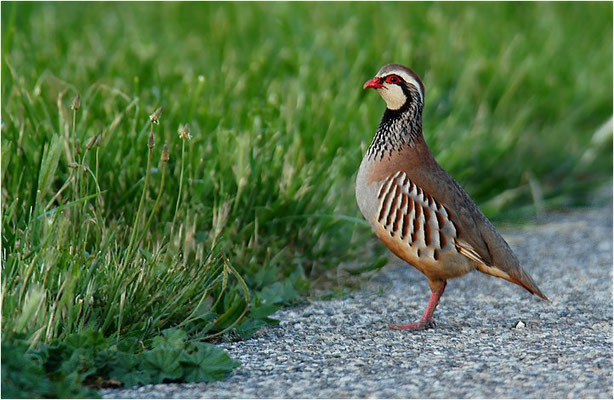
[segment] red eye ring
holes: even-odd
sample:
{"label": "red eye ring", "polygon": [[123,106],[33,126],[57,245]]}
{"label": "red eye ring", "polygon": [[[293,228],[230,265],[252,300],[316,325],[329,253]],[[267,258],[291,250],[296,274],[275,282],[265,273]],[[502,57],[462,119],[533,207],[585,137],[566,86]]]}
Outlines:
{"label": "red eye ring", "polygon": [[391,75],[387,77],[386,80],[387,83],[396,84],[400,82],[400,78],[398,76],[394,75]]}

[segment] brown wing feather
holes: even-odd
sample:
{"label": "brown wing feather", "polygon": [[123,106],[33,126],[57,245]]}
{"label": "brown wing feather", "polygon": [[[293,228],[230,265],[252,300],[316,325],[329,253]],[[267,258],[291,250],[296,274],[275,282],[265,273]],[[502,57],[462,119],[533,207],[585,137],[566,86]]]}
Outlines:
{"label": "brown wing feather", "polygon": [[459,242],[466,244],[465,251],[479,257],[483,265],[476,261],[479,271],[506,279],[523,287],[533,294],[548,300],[538,287],[534,281],[522,268],[518,260],[507,243],[478,208],[468,195],[452,177],[440,167],[428,150],[426,144],[422,141],[402,164],[410,179],[446,207],[451,219],[456,226]]}

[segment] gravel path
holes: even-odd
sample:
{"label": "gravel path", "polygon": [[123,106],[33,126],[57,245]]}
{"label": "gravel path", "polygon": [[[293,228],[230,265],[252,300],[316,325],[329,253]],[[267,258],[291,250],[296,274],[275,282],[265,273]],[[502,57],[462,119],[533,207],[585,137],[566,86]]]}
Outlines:
{"label": "gravel path", "polygon": [[[450,281],[435,316],[438,325],[435,330],[413,333],[387,330],[388,323],[414,320],[420,316],[426,304],[429,292],[427,281],[416,270],[394,263],[383,270],[361,289],[342,299],[323,301],[279,312],[280,326],[264,329],[254,339],[221,345],[243,364],[227,380],[215,383],[150,385],[141,388],[103,391],[105,397],[276,398],[419,397],[509,397],[612,398],[612,210],[610,206],[602,209],[549,214],[537,225],[501,230],[523,264],[552,302],[548,304],[510,283],[477,273]],[[521,320],[526,326],[516,327]]]}

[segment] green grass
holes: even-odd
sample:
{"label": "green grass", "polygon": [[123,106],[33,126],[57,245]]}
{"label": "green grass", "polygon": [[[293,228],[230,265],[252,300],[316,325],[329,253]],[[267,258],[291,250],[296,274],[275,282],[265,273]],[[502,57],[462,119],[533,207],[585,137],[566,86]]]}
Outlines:
{"label": "green grass", "polygon": [[[80,391],[80,383],[110,382],[121,375],[108,360],[92,370],[87,363],[107,352],[112,360],[134,357],[130,365],[147,371],[146,376],[126,383],[205,379],[184,365],[208,366],[217,362],[197,348],[203,340],[248,336],[269,322],[271,312],[303,295],[326,270],[351,264],[366,272],[380,266],[364,247],[370,231],[359,219],[352,180],[385,106],[379,97],[360,88],[384,63],[397,62],[411,66],[426,83],[425,136],[437,158],[493,218],[507,219],[531,215],[545,207],[582,205],[590,200],[592,187],[612,179],[611,127],[600,129],[612,118],[612,5],[607,3],[389,4],[185,3],[117,4],[29,4],[2,2],[2,315],[3,365],[27,364],[33,376],[48,376],[48,385],[34,392],[3,372],[3,389],[59,396],[90,395]],[[182,368],[158,371],[150,361],[161,348],[175,353]],[[181,140],[176,130],[187,122],[192,140]],[[58,382],[75,381],[74,392],[58,392]],[[76,368],[71,355],[91,346],[101,351],[83,353]],[[148,116],[164,106],[158,126]],[[227,362],[227,369],[209,379],[220,379],[235,366]],[[163,145],[168,145],[170,161],[162,162]],[[79,109],[70,107],[80,94]]]}

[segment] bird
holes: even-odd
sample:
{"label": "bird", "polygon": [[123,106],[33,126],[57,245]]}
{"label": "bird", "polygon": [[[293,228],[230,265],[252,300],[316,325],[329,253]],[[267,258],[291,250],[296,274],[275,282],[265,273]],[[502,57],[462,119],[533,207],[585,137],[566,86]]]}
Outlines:
{"label": "bird", "polygon": [[371,226],[376,235],[390,251],[426,276],[431,290],[430,298],[422,317],[415,323],[391,324],[389,328],[397,330],[419,331],[435,327],[433,315],[449,279],[458,278],[474,270],[518,284],[534,295],[549,301],[532,278],[522,267],[510,247],[465,191],[436,161],[424,138],[422,128],[422,114],[425,102],[425,88],[420,78],[414,71],[400,64],[389,64],[382,67],[375,76],[363,85],[363,89],[375,89],[386,103],[385,111],[370,145],[364,155],[356,177],[356,199],[361,213]]}

